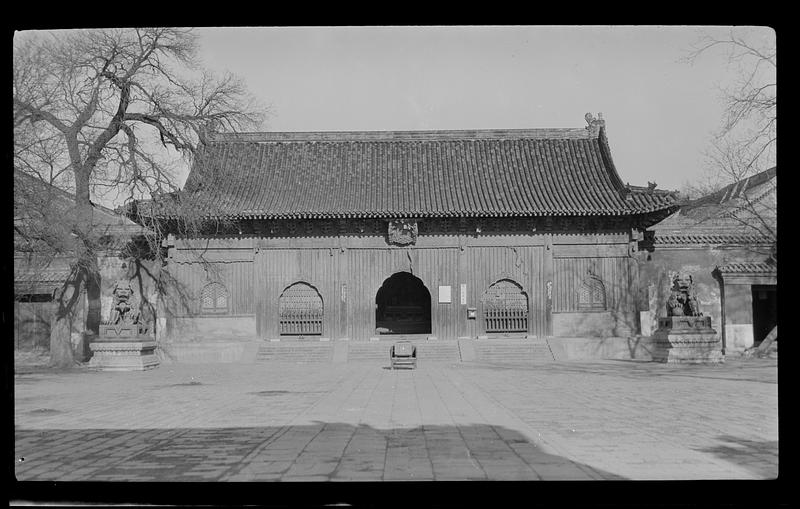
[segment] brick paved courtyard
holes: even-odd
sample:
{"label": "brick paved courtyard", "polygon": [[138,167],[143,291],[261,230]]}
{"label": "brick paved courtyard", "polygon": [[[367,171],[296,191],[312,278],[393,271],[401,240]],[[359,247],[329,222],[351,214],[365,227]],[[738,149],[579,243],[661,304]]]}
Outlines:
{"label": "brick paved courtyard", "polygon": [[293,364],[270,362],[247,364],[165,364],[150,372],[111,373],[76,370],[61,372],[34,371],[15,374],[15,473],[18,480],[106,481],[278,481],[681,479],[763,479],[777,476],[777,360],[731,359],[722,366],[674,366],[628,361],[571,362],[524,366],[420,363],[418,369],[393,371],[376,364]]}

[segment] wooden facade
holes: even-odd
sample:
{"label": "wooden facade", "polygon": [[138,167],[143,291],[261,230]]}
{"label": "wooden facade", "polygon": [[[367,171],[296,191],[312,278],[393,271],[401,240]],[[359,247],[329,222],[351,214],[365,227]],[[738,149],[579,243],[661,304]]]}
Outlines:
{"label": "wooden facade", "polygon": [[[431,336],[449,339],[490,335],[557,336],[565,333],[553,325],[553,315],[594,314],[621,311],[615,319],[635,328],[636,304],[629,291],[639,273],[632,253],[636,246],[630,232],[555,232],[486,230],[449,234],[425,230],[425,221],[420,221],[420,234],[414,246],[391,246],[379,230],[384,221],[375,221],[371,230],[349,232],[325,236],[323,225],[314,226],[321,234],[307,237],[237,235],[233,237],[210,237],[202,239],[176,239],[170,244],[169,270],[176,279],[183,282],[182,295],[174,298],[189,305],[175,306],[174,317],[221,319],[219,312],[202,313],[202,293],[210,285],[221,285],[228,290],[229,308],[223,316],[253,319],[256,337],[267,339],[281,337],[281,296],[294,285],[303,284],[320,295],[322,313],[320,332],[298,335],[365,340],[376,336],[376,295],[388,278],[402,272],[418,277],[430,295]],[[513,326],[508,332],[487,329],[486,317],[493,307],[486,297],[494,285],[505,281],[517,286],[526,300],[525,327]],[[603,305],[592,310],[580,307],[581,286],[587,278],[601,283]],[[590,336],[596,332],[590,328],[576,333]],[[475,318],[469,318],[468,309],[475,309]]]}
{"label": "wooden facade", "polygon": [[[207,208],[209,217],[225,219],[227,230],[193,237],[171,236],[167,269],[176,282],[175,293],[166,304],[169,334],[174,337],[313,338],[362,341],[397,334],[417,334],[439,339],[498,337],[598,337],[631,334],[638,328],[638,267],[634,258],[642,230],[676,209],[672,195],[622,184],[613,166],[602,120],[588,118],[588,128],[557,130],[329,133],[261,133],[222,135],[204,149],[187,182],[185,193]],[[215,295],[225,288],[224,306],[202,306],[203,292],[211,284]],[[160,205],[156,214],[168,221],[171,213]]]}

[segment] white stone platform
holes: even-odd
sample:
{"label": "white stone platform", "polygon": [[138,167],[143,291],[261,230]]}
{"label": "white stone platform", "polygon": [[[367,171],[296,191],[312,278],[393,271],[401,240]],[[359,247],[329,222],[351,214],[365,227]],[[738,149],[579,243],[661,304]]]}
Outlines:
{"label": "white stone platform", "polygon": [[659,328],[652,335],[653,344],[652,359],[657,362],[694,364],[709,363],[724,363],[720,339],[717,333],[711,326],[710,317],[702,317],[674,316],[659,319]]}
{"label": "white stone platform", "polygon": [[154,340],[148,338],[139,340],[107,340],[95,341],[90,344],[93,355],[89,363],[90,368],[106,371],[141,371],[155,368],[160,364],[155,352],[157,344]]}

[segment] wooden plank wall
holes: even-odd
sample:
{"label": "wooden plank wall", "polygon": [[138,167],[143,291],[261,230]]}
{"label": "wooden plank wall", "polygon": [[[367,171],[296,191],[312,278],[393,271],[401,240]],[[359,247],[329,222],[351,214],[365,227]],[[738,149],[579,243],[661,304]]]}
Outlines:
{"label": "wooden plank wall", "polygon": [[[529,296],[531,334],[541,335],[545,333],[544,285],[542,271],[542,246],[466,247],[463,252],[456,246],[432,248],[393,248],[311,249],[307,248],[281,249],[261,248],[255,259],[254,284],[265,290],[254,295],[258,307],[259,331],[267,338],[277,334],[275,323],[278,311],[278,296],[288,286],[300,280],[315,287],[321,294],[325,309],[322,335],[362,340],[375,335],[375,296],[386,279],[398,272],[408,272],[419,278],[431,294],[432,335],[441,338],[455,338],[465,334],[473,336],[484,332],[481,320],[470,320],[467,325],[466,308],[471,307],[480,308],[480,297],[493,282],[508,277],[520,284]],[[439,286],[450,286],[451,303],[439,303]],[[467,304],[460,305],[460,284],[467,284]],[[460,256],[466,259],[466,272],[459,274]]]}
{"label": "wooden plank wall", "polygon": [[348,288],[347,293],[346,313],[347,335],[355,340],[375,335],[375,296],[386,279],[396,272],[409,272],[420,279],[431,294],[431,311],[432,335],[442,338],[455,338],[457,334],[457,300],[448,304],[438,304],[438,291],[440,285],[457,286],[458,248],[411,248],[407,249],[352,249],[346,251],[347,262],[347,276],[345,280]]}
{"label": "wooden plank wall", "polygon": [[601,279],[606,289],[607,309],[616,309],[628,291],[629,271],[628,258],[617,257],[609,258],[554,258],[553,312],[567,312],[578,311],[578,289],[590,270]]}
{"label": "wooden plank wall", "polygon": [[254,293],[254,262],[235,262],[231,263],[211,262],[206,263],[192,262],[171,263],[168,270],[171,275],[180,282],[181,288],[177,291],[173,291],[174,309],[185,309],[181,302],[188,304],[188,312],[178,312],[176,316],[199,314],[200,306],[199,298],[202,288],[211,281],[221,282],[229,292],[230,300],[230,313],[236,315],[254,314],[256,309],[253,297]]}
{"label": "wooden plank wall", "polygon": [[278,337],[279,297],[286,288],[297,282],[304,282],[312,286],[319,292],[323,302],[323,336],[331,337],[331,333],[337,329],[338,314],[334,303],[337,290],[336,249],[313,249],[297,248],[275,249],[259,249],[254,260],[254,283],[256,290],[252,297],[256,305],[257,325],[260,336],[267,338]]}
{"label": "wooden plank wall", "polygon": [[543,270],[543,246],[498,246],[493,247],[467,247],[469,269],[467,275],[468,307],[476,307],[478,314],[478,319],[469,321],[468,335],[473,336],[485,334],[485,325],[482,319],[483,309],[481,303],[481,296],[492,284],[500,279],[511,279],[521,286],[528,297],[529,315],[529,334],[540,336],[546,335],[545,309],[546,291]]}
{"label": "wooden plank wall", "polygon": [[[480,299],[488,287],[499,279],[511,279],[521,286],[529,299],[529,335],[544,336],[549,334],[549,304],[554,312],[575,310],[577,305],[577,288],[590,265],[605,284],[610,305],[620,301],[632,279],[625,234],[553,235],[546,233],[530,233],[523,235],[438,235],[420,236],[412,247],[388,246],[382,236],[345,236],[277,238],[204,239],[203,255],[209,265],[218,268],[218,278],[228,287],[232,300],[232,314],[256,314],[258,334],[263,338],[278,337],[278,298],[285,288],[298,281],[310,284],[321,294],[324,307],[323,337],[363,340],[375,335],[375,296],[382,283],[395,272],[404,271],[419,277],[432,296],[432,335],[445,339],[485,334]],[[177,243],[169,267],[170,272],[185,284],[191,295],[197,296],[209,277],[192,252],[197,249],[185,241]],[[450,286],[451,303],[439,303],[439,286]],[[477,320],[468,320],[466,310],[472,307],[478,310]],[[547,281],[553,281],[552,302],[547,300]],[[467,285],[466,303],[461,305],[461,284]]]}

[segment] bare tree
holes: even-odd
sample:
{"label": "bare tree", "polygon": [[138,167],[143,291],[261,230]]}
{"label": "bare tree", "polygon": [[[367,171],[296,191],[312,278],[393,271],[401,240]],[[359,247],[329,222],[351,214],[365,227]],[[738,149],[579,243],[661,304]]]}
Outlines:
{"label": "bare tree", "polygon": [[[682,194],[688,199],[699,198],[717,191],[728,185],[737,183],[775,166],[777,143],[776,49],[774,32],[767,29],[749,29],[745,27],[731,29],[726,37],[705,36],[700,38],[684,59],[691,64],[698,63],[711,52],[722,51],[731,66],[735,67],[738,77],[734,85],[721,90],[724,112],[720,128],[714,135],[706,152],[707,163],[704,174],[695,182],[685,185]],[[778,240],[775,224],[777,202],[772,192],[771,199],[764,199],[763,192],[755,196],[745,189],[735,188],[738,192],[722,206],[730,209],[724,213],[750,232],[763,237],[773,244]]]}
{"label": "bare tree", "polygon": [[51,332],[51,362],[55,365],[73,365],[75,356],[71,350],[69,322],[85,318],[77,316],[81,291],[89,295],[89,307],[99,308],[98,233],[92,213],[91,194],[129,200],[177,195],[180,187],[179,172],[205,142],[208,132],[249,129],[261,125],[264,110],[248,92],[242,81],[231,75],[216,77],[198,66],[198,39],[191,29],[152,28],[144,29],[76,30],[58,32],[18,34],[14,47],[13,72],[14,168],[73,191],[75,207],[67,214],[43,216],[42,224],[52,221],[60,239],[72,238],[76,262],[72,273],[59,296],[55,322]]}
{"label": "bare tree", "polygon": [[[762,254],[767,254],[772,261],[777,261],[777,199],[774,179],[757,193],[748,192],[745,185],[738,185],[750,177],[775,166],[777,146],[777,51],[775,33],[771,29],[739,27],[732,28],[725,37],[703,36],[685,57],[687,62],[695,64],[712,52],[723,51],[729,64],[736,67],[738,78],[733,85],[721,91],[724,107],[724,113],[721,126],[714,136],[707,152],[707,169],[701,181],[687,186],[684,191],[689,197],[696,198],[709,194],[731,184],[731,199],[721,200],[724,216],[740,226],[742,230],[763,239],[763,243],[747,246]],[[766,351],[777,337],[777,325],[761,344],[759,350]]]}
{"label": "bare tree", "polygon": [[715,51],[723,51],[727,57],[729,65],[735,66],[739,77],[733,85],[720,91],[725,108],[721,126],[715,136],[708,154],[710,165],[713,171],[729,182],[739,181],[748,176],[774,166],[777,143],[777,84],[776,80],[777,56],[774,32],[763,29],[734,28],[723,38],[704,36],[694,45],[685,60],[693,64],[701,61],[704,56]]}

